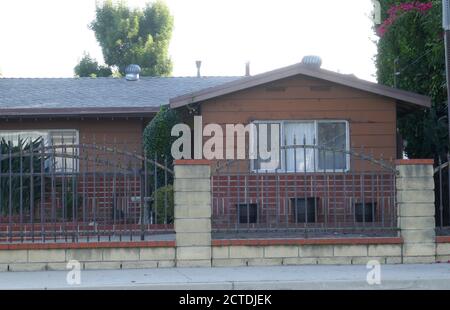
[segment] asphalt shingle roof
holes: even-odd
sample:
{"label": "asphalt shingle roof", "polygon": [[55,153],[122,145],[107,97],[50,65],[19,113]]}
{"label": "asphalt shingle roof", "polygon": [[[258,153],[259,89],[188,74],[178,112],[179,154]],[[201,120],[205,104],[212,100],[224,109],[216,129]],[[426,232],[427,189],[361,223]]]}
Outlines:
{"label": "asphalt shingle roof", "polygon": [[222,84],[241,78],[238,77],[141,77],[139,81],[127,81],[123,78],[0,78],[0,109],[13,109],[92,108],[105,108],[112,107],[116,108],[133,107],[157,107],[170,103],[168,99]]}

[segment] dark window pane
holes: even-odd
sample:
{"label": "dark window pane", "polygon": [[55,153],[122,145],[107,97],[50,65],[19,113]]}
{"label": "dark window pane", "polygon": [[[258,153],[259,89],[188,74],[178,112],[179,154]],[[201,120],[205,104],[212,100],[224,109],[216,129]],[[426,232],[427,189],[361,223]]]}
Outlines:
{"label": "dark window pane", "polygon": [[347,136],[346,123],[342,122],[318,122],[318,146],[325,149],[319,149],[318,156],[319,170],[342,170],[347,169],[347,156],[345,153],[347,145]]}
{"label": "dark window pane", "polygon": [[251,203],[249,204],[240,204],[236,207],[238,207],[239,221],[240,224],[252,224],[257,223],[257,206],[259,206],[255,203]]}
{"label": "dark window pane", "polygon": [[[292,209],[294,213],[294,217],[297,216],[296,223],[314,223],[316,218],[316,209],[318,205],[318,198],[291,198],[291,203]],[[306,201],[306,206],[304,205]]]}
{"label": "dark window pane", "polygon": [[356,203],[355,206],[355,214],[356,222],[373,222],[375,221],[376,207],[376,203]]}

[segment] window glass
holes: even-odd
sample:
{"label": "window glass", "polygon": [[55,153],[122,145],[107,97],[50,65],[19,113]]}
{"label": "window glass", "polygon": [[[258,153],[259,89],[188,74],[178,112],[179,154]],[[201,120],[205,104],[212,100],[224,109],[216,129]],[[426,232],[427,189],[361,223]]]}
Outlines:
{"label": "window glass", "polygon": [[[280,164],[277,168],[281,171],[290,172],[295,172],[334,171],[338,172],[349,169],[348,162],[349,156],[345,153],[348,149],[348,130],[346,121],[281,121],[278,123],[281,127],[280,136],[281,144],[280,153]],[[268,129],[268,145],[271,144],[270,126],[274,122],[256,122],[256,132],[258,137],[261,136],[261,126],[266,125]],[[261,171],[274,171],[275,169],[263,169],[261,164],[266,162],[259,157],[253,161],[253,169]],[[255,138],[258,143],[250,147],[256,152],[259,151],[256,146],[260,147],[259,139]]]}
{"label": "window glass", "polygon": [[285,124],[284,129],[284,140],[287,147],[293,146],[305,145],[305,147],[287,148],[283,151],[287,153],[284,154],[285,164],[285,169],[290,172],[295,172],[314,171],[314,149],[311,147],[306,147],[314,144],[315,136],[315,127],[313,122],[291,123],[290,122]]}
{"label": "window glass", "polygon": [[[78,170],[78,160],[76,157],[77,148],[73,146],[78,143],[78,134],[77,130],[20,130],[18,131],[0,131],[0,137],[3,143],[5,143],[14,147],[19,145],[20,140],[26,143],[28,141],[35,141],[41,138],[46,147],[52,147],[54,148],[49,148],[47,152],[54,154],[47,159],[46,158],[45,167],[48,170],[52,169],[56,172],[73,172]],[[36,150],[34,151],[38,152],[41,150]]]}
{"label": "window glass", "polygon": [[345,170],[347,167],[347,155],[342,151],[347,149],[347,132],[346,123],[342,122],[318,122],[318,143],[319,147],[318,156],[318,170]]}
{"label": "window glass", "polygon": [[[253,161],[253,169],[257,170],[268,171],[274,171],[277,169],[281,169],[280,149],[281,139],[281,123],[256,123],[256,132],[252,133],[254,137],[254,145],[250,146],[253,150],[253,153],[257,155],[257,159]],[[271,154],[270,157],[265,159],[261,158],[261,152],[266,152]],[[277,137],[276,131],[278,131],[278,141],[272,141],[272,137]],[[272,150],[271,147],[278,148],[278,154],[274,154],[276,150]],[[273,129],[275,132],[272,132]]]}

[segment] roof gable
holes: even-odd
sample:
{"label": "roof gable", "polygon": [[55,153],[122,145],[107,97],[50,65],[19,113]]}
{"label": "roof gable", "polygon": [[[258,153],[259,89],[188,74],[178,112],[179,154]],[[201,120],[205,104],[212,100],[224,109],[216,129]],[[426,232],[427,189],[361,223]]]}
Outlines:
{"label": "roof gable", "polygon": [[298,75],[302,75],[319,79],[375,94],[391,98],[410,105],[427,108],[431,106],[431,100],[429,97],[406,91],[374,83],[359,79],[354,76],[350,76],[322,69],[314,69],[300,63],[287,67],[233,81],[213,87],[176,97],[170,100],[170,107],[175,108],[199,102],[265,84]]}

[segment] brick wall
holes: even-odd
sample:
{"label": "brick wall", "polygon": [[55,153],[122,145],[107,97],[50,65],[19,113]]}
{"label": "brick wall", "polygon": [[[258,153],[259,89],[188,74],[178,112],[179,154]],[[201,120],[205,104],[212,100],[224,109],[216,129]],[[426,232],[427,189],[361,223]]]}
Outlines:
{"label": "brick wall", "polygon": [[302,173],[296,174],[281,174],[237,175],[232,173],[228,175],[216,174],[212,178],[213,228],[222,228],[233,227],[237,222],[238,204],[258,204],[258,224],[287,224],[291,226],[296,223],[295,218],[295,207],[292,199],[317,198],[315,214],[315,222],[320,226],[326,223],[343,226],[347,225],[352,226],[357,222],[355,208],[355,204],[362,203],[374,204],[374,221],[378,227],[393,227],[396,223],[395,194],[395,176],[391,173],[369,173],[365,175],[357,173],[339,174],[319,174],[315,175],[309,174],[304,177]]}

